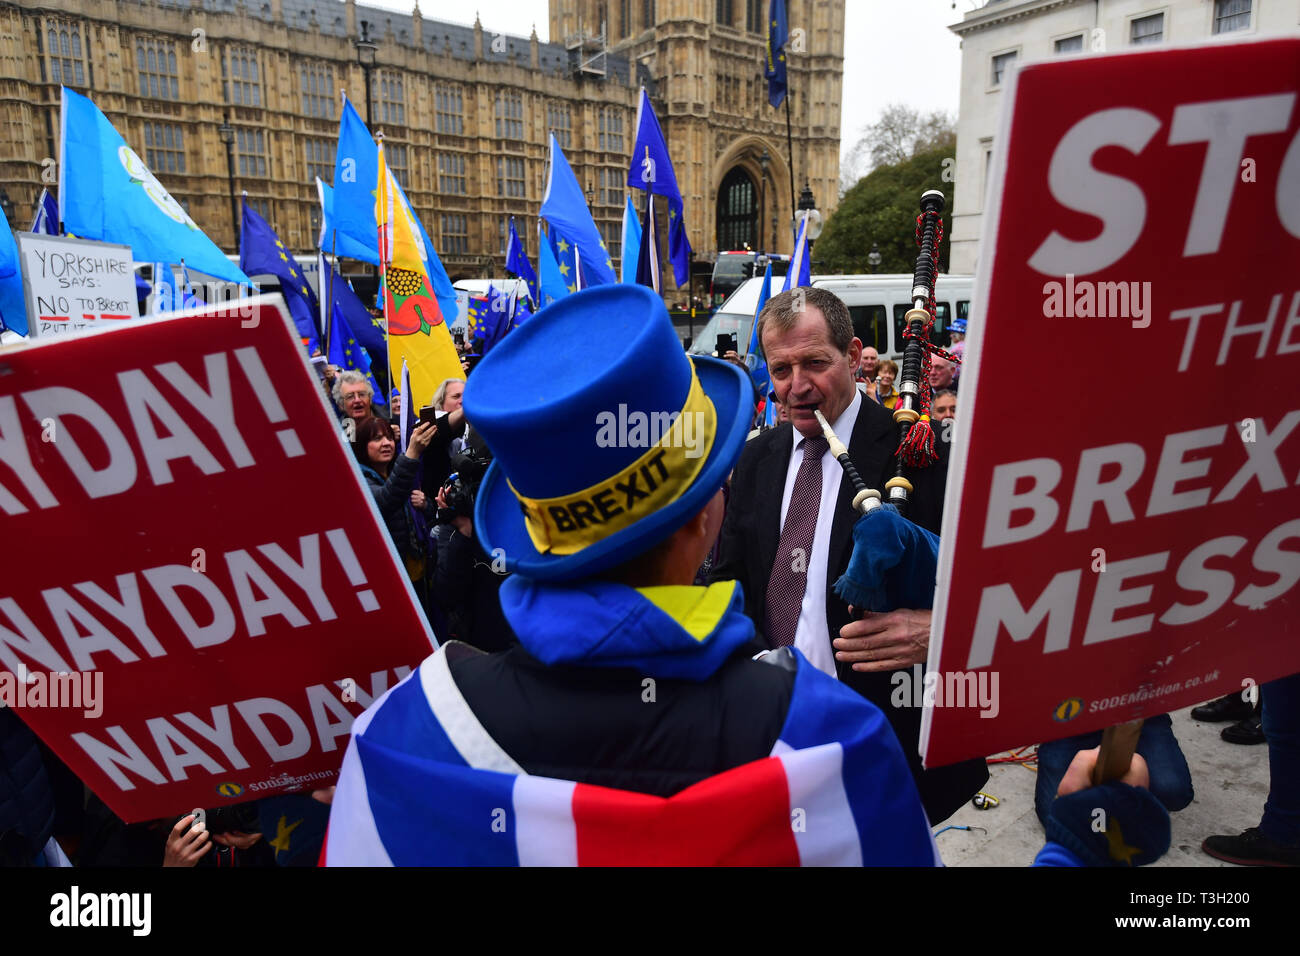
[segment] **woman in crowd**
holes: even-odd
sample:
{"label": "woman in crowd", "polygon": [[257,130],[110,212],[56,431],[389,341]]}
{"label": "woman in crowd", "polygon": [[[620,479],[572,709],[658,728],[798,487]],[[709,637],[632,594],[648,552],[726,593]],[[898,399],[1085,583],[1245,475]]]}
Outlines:
{"label": "woman in crowd", "polygon": [[382,419],[370,418],[362,421],[356,426],[353,450],[381,514],[423,606],[428,608],[433,570],[427,528],[432,525],[436,512],[433,502],[416,486],[419,476],[419,462],[434,436],[435,426],[423,422],[413,430],[405,453],[398,455],[390,427]]}
{"label": "woman in crowd", "polygon": [[899,395],[892,387],[898,372],[898,365],[893,360],[885,359],[880,361],[877,373],[877,397],[881,404],[886,408],[891,410],[895,408]]}

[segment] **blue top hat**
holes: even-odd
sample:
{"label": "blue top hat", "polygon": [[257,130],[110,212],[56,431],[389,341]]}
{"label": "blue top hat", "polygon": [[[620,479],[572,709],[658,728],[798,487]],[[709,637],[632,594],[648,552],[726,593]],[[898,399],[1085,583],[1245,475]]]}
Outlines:
{"label": "blue top hat", "polygon": [[573,294],[550,305],[507,336],[479,364],[465,386],[465,415],[495,455],[478,492],[474,518],[475,532],[486,552],[502,550],[508,570],[539,580],[576,579],[618,565],[660,543],[704,507],[724,483],[742,451],[752,419],[752,388],[744,371],[725,361],[685,354],[661,299],[645,286],[610,283]]}
{"label": "blue top hat", "polygon": [[967,330],[967,319],[955,319],[948,325],[951,331],[965,334]]}

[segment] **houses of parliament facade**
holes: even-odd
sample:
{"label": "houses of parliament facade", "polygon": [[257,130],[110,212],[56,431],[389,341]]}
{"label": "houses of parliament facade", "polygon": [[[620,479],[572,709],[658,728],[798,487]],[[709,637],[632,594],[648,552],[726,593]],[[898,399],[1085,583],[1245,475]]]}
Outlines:
{"label": "houses of parliament facade", "polygon": [[296,253],[313,252],[321,224],[315,177],[331,183],[342,95],[346,93],[372,130],[383,130],[387,160],[409,195],[452,279],[503,276],[508,219],[513,215],[530,255],[535,255],[537,213],[544,195],[548,134],[554,132],[586,194],[607,246],[617,262],[639,87],[648,89],[672,154],[695,258],[708,261],[721,249],[751,248],[788,253],[792,245],[789,223],[805,180],[824,213],[837,198],[845,0],[789,0],[792,170],[787,160],[785,111],[771,108],[763,78],[769,0],[549,0],[549,44],[528,38],[430,19],[338,0],[3,0],[0,15],[0,201],[14,229],[27,229],[40,189],[55,186],[59,168],[59,85],[89,95],[201,228],[228,253],[237,250],[230,195],[244,193]]}

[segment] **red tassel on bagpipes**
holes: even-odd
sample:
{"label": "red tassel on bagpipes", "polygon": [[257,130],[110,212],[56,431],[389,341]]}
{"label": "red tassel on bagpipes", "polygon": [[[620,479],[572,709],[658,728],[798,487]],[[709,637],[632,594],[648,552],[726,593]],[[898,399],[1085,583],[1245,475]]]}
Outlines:
{"label": "red tassel on bagpipes", "polygon": [[929,190],[921,198],[921,212],[916,221],[915,237],[920,248],[913,281],[913,307],[906,315],[903,335],[905,343],[899,386],[900,397],[894,411],[894,419],[900,429],[900,441],[896,452],[897,464],[895,477],[888,482],[889,501],[901,510],[906,504],[913,487],[903,473],[904,468],[923,468],[937,461],[934,431],[930,421],[931,391],[929,381],[932,353],[956,362],[956,358],[930,342],[936,316],[934,290],[938,269],[938,249],[943,237],[941,214],[945,197],[938,190]]}
{"label": "red tassel on bagpipes", "polygon": [[902,462],[912,467],[925,467],[938,460],[934,448],[934,433],[928,415],[924,415],[914,423],[898,447],[896,454]]}

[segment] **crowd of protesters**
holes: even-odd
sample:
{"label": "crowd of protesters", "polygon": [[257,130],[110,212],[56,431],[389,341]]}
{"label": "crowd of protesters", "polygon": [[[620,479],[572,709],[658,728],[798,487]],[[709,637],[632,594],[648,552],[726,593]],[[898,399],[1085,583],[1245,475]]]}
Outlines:
{"label": "crowd of protesters", "polygon": [[[485,550],[473,527],[476,495],[491,453],[465,417],[463,379],[445,379],[432,396],[414,396],[403,441],[400,392],[391,393],[387,415],[378,412],[372,387],[362,374],[329,368],[324,383],[361,474],[435,634],[490,653],[519,648],[502,607],[501,589],[509,574],[502,556]],[[117,819],[12,712],[0,709],[0,865],[83,865],[244,866],[315,865],[329,811],[327,794],[296,794],[223,808],[220,819],[198,820],[194,812],[130,826]],[[1294,780],[1279,786],[1276,770],[1267,835],[1254,828],[1240,837],[1211,837],[1206,850],[1230,862],[1300,864],[1300,851],[1289,844],[1300,835]],[[1258,707],[1242,709],[1231,695],[1192,714],[1202,720],[1252,719],[1257,738],[1238,742],[1269,742],[1275,754],[1296,755],[1297,676],[1266,687],[1263,727]],[[1192,781],[1166,717],[1152,719],[1138,749],[1144,783],[1167,810],[1179,810],[1192,800]],[[867,347],[856,353],[845,378],[855,399],[893,409],[898,401],[896,362]],[[1075,753],[1096,743],[1090,738],[1065,740],[1042,750],[1037,810],[1050,834],[1048,811],[1060,784],[1071,776]],[[959,367],[937,355],[931,361],[932,416],[937,422],[956,417]],[[723,535],[714,524],[708,546],[693,544],[691,554],[701,557],[696,584],[716,581]],[[729,513],[731,480],[721,490],[721,514]],[[789,421],[791,407],[780,406],[779,422]],[[465,373],[473,377],[472,358],[466,357]],[[724,357],[744,366],[733,352]],[[297,841],[289,833],[302,825]]]}

